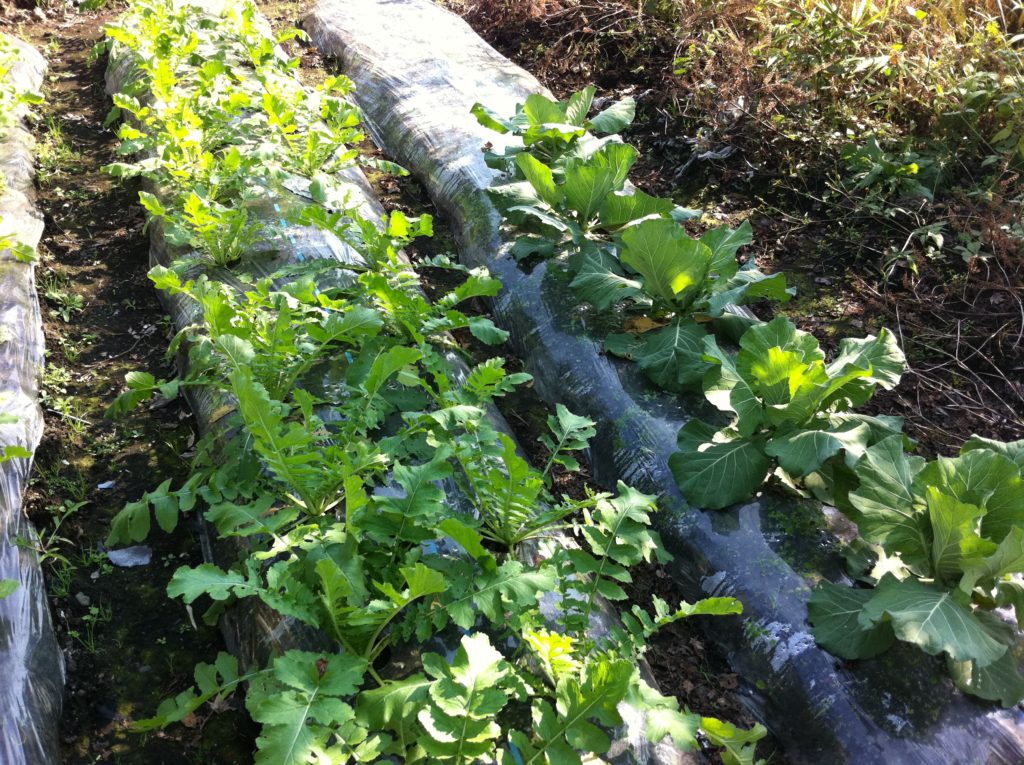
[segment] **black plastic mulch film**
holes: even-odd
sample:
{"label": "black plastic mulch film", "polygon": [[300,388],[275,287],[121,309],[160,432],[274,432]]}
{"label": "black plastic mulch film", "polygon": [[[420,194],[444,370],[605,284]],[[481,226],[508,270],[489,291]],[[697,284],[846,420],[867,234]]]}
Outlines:
{"label": "black plastic mulch film", "polygon": [[[302,191],[303,180],[296,178],[295,192],[262,199],[250,211],[256,218],[273,222],[282,233],[270,246],[264,245],[232,270],[244,269],[252,276],[263,277],[271,275],[286,265],[309,259],[333,259],[341,266],[332,278],[349,278],[343,264],[363,262],[359,254],[336,237],[317,228],[289,224],[296,216],[287,214],[297,206],[311,204]],[[220,625],[229,650],[247,667],[265,666],[271,658],[291,649],[334,650],[325,634],[277,612],[252,597],[234,604],[221,618]],[[654,746],[645,738],[646,722],[642,713],[623,702],[619,709],[625,725],[613,733],[614,740],[607,760],[614,765],[681,765],[703,761],[698,753],[682,752],[667,740]],[[191,386],[185,394],[203,432],[221,427],[224,414],[233,408],[231,400]],[[347,168],[336,175],[346,186],[350,201],[358,201],[360,212],[369,219],[381,220],[385,214],[364,174],[357,168]],[[107,94],[119,93],[139,73],[130,52],[116,44],[110,54],[106,74]],[[238,557],[237,540],[217,540],[215,530],[204,523],[201,536],[205,560],[227,566]],[[197,305],[187,296],[159,292],[160,298],[179,330],[200,320]],[[166,243],[159,220],[150,223],[150,265],[170,266],[174,259],[187,253]],[[605,600],[593,614],[591,634],[603,635],[619,617]],[[434,636],[430,649],[454,656],[460,636],[454,632]],[[456,484],[447,480],[444,487],[454,514],[466,513],[471,503],[459,497]],[[243,286],[226,268],[207,271],[210,277],[239,287]],[[457,356],[449,356],[453,379],[463,379],[468,370]],[[496,429],[511,435],[511,429],[494,409],[491,413]],[[177,357],[179,371],[184,375],[189,361],[186,348]],[[640,668],[649,685],[657,687],[646,664]]]}
{"label": "black plastic mulch film", "polygon": [[[23,494],[30,476],[32,459],[19,457],[0,463],[0,580],[12,580],[18,584],[10,596],[0,599],[0,764],[5,765],[46,765],[57,762],[57,725],[61,714],[64,674],[63,659],[54,634],[41,570],[33,544],[37,535],[22,510]],[[43,334],[35,281],[35,264],[19,262],[9,250],[0,249],[0,448],[15,446],[33,452],[39,443],[44,423],[38,401],[38,384],[44,363]],[[34,139],[19,116],[6,130],[0,128],[0,171],[3,183],[0,187],[0,236],[10,236],[27,247],[36,248],[43,230],[43,217],[35,205],[34,180]],[[38,52],[20,40],[0,34],[0,39],[16,48],[18,59],[6,75],[19,90],[39,91],[47,64]]]}
{"label": "black plastic mulch film", "polygon": [[606,487],[619,479],[663,499],[656,524],[675,560],[671,574],[688,600],[709,595],[735,596],[745,604],[744,616],[708,619],[706,636],[723,648],[742,679],[749,704],[781,742],[792,763],[927,763],[1020,765],[1024,760],[1024,717],[1019,707],[1007,710],[966,697],[954,688],[939,661],[901,643],[880,658],[846,665],[817,646],[809,630],[806,605],[812,583],[819,575],[841,582],[842,571],[832,538],[804,520],[820,516],[819,508],[768,498],[723,512],[703,512],[687,505],[667,467],[679,427],[706,407],[699,397],[672,397],[652,389],[633,365],[602,355],[599,333],[590,331],[561,271],[540,265],[526,272],[506,253],[510,245],[485,191],[499,175],[485,165],[480,147],[490,141],[499,152],[507,138],[480,126],[469,111],[476,101],[507,116],[532,92],[547,93],[537,80],[493,50],[458,17],[428,0],[325,0],[301,23],[316,46],[356,83],[356,98],[378,145],[424,181],[439,208],[453,219],[462,259],[468,266],[486,265],[505,287],[492,303],[496,323],[508,331],[541,396],[599,422],[590,457],[593,474]]}

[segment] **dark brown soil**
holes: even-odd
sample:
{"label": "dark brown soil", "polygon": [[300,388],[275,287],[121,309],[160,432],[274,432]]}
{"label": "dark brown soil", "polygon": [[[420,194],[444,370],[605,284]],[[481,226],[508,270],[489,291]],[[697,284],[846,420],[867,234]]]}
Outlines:
{"label": "dark brown soil", "polygon": [[89,51],[102,36],[101,26],[121,10],[117,8],[96,14],[51,9],[45,16],[11,11],[4,29],[32,41],[51,62],[45,92],[47,101],[38,118],[38,202],[46,222],[38,267],[48,359],[43,379],[46,428],[26,506],[44,541],[44,558],[56,629],[67,661],[65,711],[61,727],[64,762],[160,765],[250,763],[255,730],[244,714],[229,710],[188,720],[190,724],[146,735],[129,732],[131,723],[153,715],[160,701],[190,687],[195,663],[213,660],[223,645],[219,632],[194,622],[182,604],[169,602],[164,589],[175,567],[202,561],[192,525],[183,522],[171,536],[156,531],[151,537],[152,563],[132,569],[112,566],[103,546],[114,513],[165,479],[182,480],[188,473],[187,456],[195,436],[189,411],[176,402],[115,423],[104,419],[104,410],[122,389],[125,372],[142,369],[163,378],[174,374],[164,355],[171,328],[148,278],[148,238],[141,233],[144,219],[135,188],[123,187],[100,170],[115,159],[116,136],[102,125],[111,104],[103,89],[104,61],[89,63]]}

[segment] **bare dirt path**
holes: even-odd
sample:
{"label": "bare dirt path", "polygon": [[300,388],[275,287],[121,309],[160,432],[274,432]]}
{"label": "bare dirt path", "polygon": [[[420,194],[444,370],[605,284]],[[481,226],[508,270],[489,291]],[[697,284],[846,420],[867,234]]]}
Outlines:
{"label": "bare dirt path", "polygon": [[130,568],[112,565],[103,545],[113,514],[168,477],[175,482],[187,474],[187,461],[194,437],[191,413],[177,402],[116,423],[104,419],[105,409],[122,389],[125,372],[139,369],[164,377],[171,371],[164,355],[171,329],[148,278],[148,239],[142,232],[144,219],[135,188],[121,185],[101,170],[116,158],[117,137],[102,125],[111,104],[103,89],[104,60],[92,61],[89,52],[119,8],[96,14],[51,9],[46,18],[10,10],[5,30],[33,42],[49,59],[45,104],[36,125],[38,145],[38,203],[46,218],[38,271],[48,351],[43,384],[47,426],[26,508],[42,534],[45,565],[56,627],[69,666],[61,734],[64,762],[162,765],[251,763],[253,727],[244,713],[228,710],[188,720],[188,725],[145,735],[129,732],[130,723],[153,715],[160,701],[190,686],[196,661],[211,661],[223,646],[219,633],[167,598],[164,586],[177,565],[200,563],[199,545],[191,526],[182,523],[173,535],[153,534],[148,564]]}

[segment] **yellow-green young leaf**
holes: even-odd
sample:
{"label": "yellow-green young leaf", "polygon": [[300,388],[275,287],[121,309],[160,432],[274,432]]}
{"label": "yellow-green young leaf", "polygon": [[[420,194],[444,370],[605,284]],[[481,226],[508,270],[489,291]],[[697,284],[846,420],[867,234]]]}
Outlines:
{"label": "yellow-green young leaf", "polygon": [[18,580],[8,579],[0,579],[0,600],[8,597],[14,593],[18,588],[20,586]]}
{"label": "yellow-green young leaf", "polygon": [[[979,561],[971,561],[964,566],[963,575],[958,588],[965,593],[970,593],[978,583],[996,580],[1008,575],[1024,572],[1024,529],[1015,525],[1003,539],[992,554]],[[972,508],[956,503],[961,507]]]}
{"label": "yellow-green young leaf", "polygon": [[1005,455],[986,449],[968,451],[961,456],[953,458],[942,457],[928,464],[922,471],[920,477],[921,483],[937,487],[944,493],[954,497],[961,502],[980,506],[986,511],[982,521],[982,535],[998,543],[1015,527],[1024,524],[1024,484],[1019,467]]}
{"label": "yellow-green young leaf", "polygon": [[977,549],[977,543],[982,541],[977,532],[980,527],[980,520],[984,510],[975,506],[959,502],[954,498],[943,494],[934,487],[927,487],[926,494],[927,507],[932,530],[932,573],[937,580],[951,585],[961,578],[964,550]]}
{"label": "yellow-green young leaf", "polygon": [[735,427],[741,436],[749,437],[756,431],[763,421],[764,417],[762,405],[750,384],[741,374],[732,355],[721,349],[713,335],[708,335],[704,340],[704,360],[712,365],[705,375],[703,383],[705,398],[721,411],[736,413]]}
{"label": "yellow-green young leaf", "polygon": [[516,158],[516,163],[526,179],[534,189],[541,200],[553,208],[558,206],[563,197],[562,191],[557,187],[553,179],[552,170],[529,153],[521,153]]}
{"label": "yellow-green young leaf", "polygon": [[755,724],[750,730],[744,730],[730,723],[719,720],[715,718],[703,717],[701,721],[701,730],[713,745],[726,749],[722,754],[722,760],[725,765],[754,765],[754,759],[756,751],[756,743],[767,735],[767,730],[761,724]]}

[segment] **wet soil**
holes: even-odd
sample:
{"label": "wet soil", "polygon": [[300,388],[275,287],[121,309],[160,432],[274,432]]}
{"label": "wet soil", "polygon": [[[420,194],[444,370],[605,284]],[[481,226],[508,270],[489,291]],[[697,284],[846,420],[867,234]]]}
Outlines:
{"label": "wet soil", "polygon": [[121,11],[117,7],[100,13],[53,9],[42,15],[9,11],[4,29],[34,43],[50,61],[45,90],[47,101],[37,118],[38,204],[46,218],[37,271],[47,345],[47,366],[42,378],[46,427],[25,507],[42,535],[44,565],[57,632],[68,664],[62,735],[62,762],[155,765],[251,763],[255,729],[244,714],[229,708],[189,718],[188,724],[143,735],[130,731],[132,723],[153,715],[161,701],[191,686],[195,663],[213,660],[223,646],[220,634],[166,596],[165,585],[178,565],[197,565],[202,559],[194,527],[183,521],[172,535],[156,531],[147,542],[152,554],[149,564],[128,568],[112,565],[104,545],[113,515],[167,478],[175,483],[188,475],[188,456],[195,437],[191,413],[177,402],[149,408],[116,423],[104,418],[106,408],[122,390],[125,373],[137,369],[165,378],[175,373],[164,354],[172,329],[148,279],[148,243],[135,187],[123,186],[102,172],[102,166],[116,160],[116,136],[102,125],[111,104],[103,89],[104,60],[90,61],[90,50],[102,36],[102,25]]}

